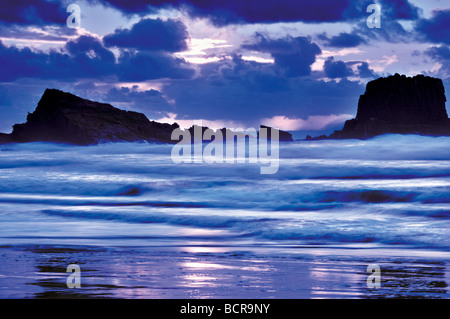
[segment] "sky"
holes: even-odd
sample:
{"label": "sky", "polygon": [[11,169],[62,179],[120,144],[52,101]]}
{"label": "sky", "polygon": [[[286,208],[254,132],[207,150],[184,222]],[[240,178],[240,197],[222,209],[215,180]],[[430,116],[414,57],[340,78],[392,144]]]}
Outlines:
{"label": "sky", "polygon": [[[364,91],[368,81],[397,73],[409,76],[420,74],[442,78],[446,91],[450,93],[450,0],[306,0],[127,0],[82,0],[78,1],[30,0],[2,0],[0,12],[0,132],[11,133],[13,123],[25,123],[27,113],[33,111],[46,88],[56,88],[88,99],[109,103],[116,107],[144,113],[149,119],[170,123],[176,122],[187,128],[198,119],[211,128],[251,128],[263,124],[290,131],[321,132],[340,129],[345,121],[355,116],[359,97]],[[372,3],[380,6],[380,28],[370,28],[366,20],[374,12],[366,10]],[[79,19],[68,18],[73,12],[67,8],[75,3],[80,10]]]}

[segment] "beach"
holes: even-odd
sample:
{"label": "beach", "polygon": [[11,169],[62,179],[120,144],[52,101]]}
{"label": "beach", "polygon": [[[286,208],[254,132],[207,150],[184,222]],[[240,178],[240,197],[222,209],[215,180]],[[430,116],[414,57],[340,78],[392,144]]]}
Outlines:
{"label": "beach", "polygon": [[[0,297],[5,298],[381,298],[448,298],[450,247],[449,230],[450,138],[407,135],[386,135],[364,141],[350,140],[301,141],[280,144],[279,172],[272,175],[260,175],[260,163],[190,163],[174,164],[170,157],[171,145],[140,143],[112,143],[85,147],[42,143],[13,144],[0,146],[0,251],[2,262],[0,273]],[[81,270],[81,288],[67,288],[67,266],[77,264]],[[381,271],[380,287],[369,288],[368,265],[378,265]]]}

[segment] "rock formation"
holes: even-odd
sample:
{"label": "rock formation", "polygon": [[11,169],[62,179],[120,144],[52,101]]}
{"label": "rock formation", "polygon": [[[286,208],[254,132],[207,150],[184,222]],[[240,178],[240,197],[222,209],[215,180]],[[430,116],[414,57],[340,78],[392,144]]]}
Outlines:
{"label": "rock formation", "polygon": [[363,139],[386,133],[435,135],[450,135],[450,121],[447,114],[445,105],[446,99],[442,80],[422,75],[412,77],[397,74],[384,78],[380,78],[368,83],[364,94],[360,96],[356,118],[347,121],[341,131],[336,131],[328,138],[354,138]]}
{"label": "rock formation", "polygon": [[[279,141],[283,141],[288,142],[293,141],[292,134],[288,132],[276,129],[278,131],[279,137]],[[267,138],[270,139],[271,139],[271,131],[274,129],[272,128],[261,124],[260,129],[263,128],[267,129]],[[259,133],[258,136],[259,138]]]}
{"label": "rock formation", "polygon": [[[288,132],[284,131],[274,128],[262,125],[261,124],[260,131],[262,128],[267,129],[267,134],[266,138],[271,141],[271,135],[273,131],[278,131],[278,137],[279,141],[286,142],[293,141],[292,135]],[[233,131],[227,128],[222,128],[212,132],[216,133],[220,131],[223,141],[226,142],[227,136],[242,138],[248,137],[248,133],[241,131]],[[193,125],[188,129],[192,142],[194,142],[194,136],[195,128],[197,127],[199,132],[201,132],[201,136],[203,137],[206,130],[210,129],[205,126],[201,126]],[[209,142],[209,139],[202,139],[203,142]],[[256,136],[256,138],[259,138],[259,130]],[[213,136],[213,141],[215,138]]]}
{"label": "rock formation", "polygon": [[27,122],[23,124],[17,124],[13,126],[13,131],[10,136],[10,140],[14,142],[26,142],[39,141],[56,142],[83,145],[95,144],[112,141],[150,141],[171,142],[171,133],[179,124],[170,125],[149,121],[144,114],[130,111],[121,110],[107,104],[90,101],[76,96],[72,94],[53,89],[47,89],[39,102],[35,111],[27,116]]}
{"label": "rock formation", "polygon": [[[108,104],[95,102],[55,89],[47,89],[41,98],[36,109],[33,113],[28,114],[26,123],[14,125],[12,134],[0,134],[0,144],[30,142],[53,142],[80,145],[88,145],[109,142],[129,141],[127,142],[141,141],[171,143],[177,143],[178,140],[171,140],[172,132],[179,127],[176,123],[171,125],[148,120],[144,114],[131,111],[120,110]],[[292,141],[291,133],[279,131],[279,141]],[[224,127],[221,131],[225,138],[228,129]],[[194,126],[188,129],[193,139]],[[202,127],[202,132],[209,128]],[[269,128],[264,125],[260,128]],[[235,134],[240,136],[239,132]]]}

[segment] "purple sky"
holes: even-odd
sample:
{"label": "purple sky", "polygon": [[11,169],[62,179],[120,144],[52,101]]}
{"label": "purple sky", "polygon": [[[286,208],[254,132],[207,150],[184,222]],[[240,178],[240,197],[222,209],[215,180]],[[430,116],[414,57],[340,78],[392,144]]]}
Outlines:
{"label": "purple sky", "polygon": [[[340,128],[345,120],[355,116],[359,94],[364,93],[365,84],[374,78],[398,73],[412,76],[419,73],[442,78],[448,93],[450,80],[450,2],[442,0],[392,0],[376,1],[344,0],[328,1],[278,0],[260,1],[226,0],[212,1],[190,0],[127,0],[106,0],[56,1],[49,0],[2,0],[0,15],[0,132],[10,132],[13,124],[25,121],[27,112],[32,112],[46,87],[56,88],[94,100],[107,102],[117,107],[142,112],[151,119],[169,122],[177,121],[181,126],[188,126],[196,119],[212,127],[248,128],[266,124],[289,130],[322,130]],[[66,26],[67,5],[77,3],[81,10],[81,28],[73,29]],[[367,28],[367,6],[374,3],[381,4],[381,28]]]}

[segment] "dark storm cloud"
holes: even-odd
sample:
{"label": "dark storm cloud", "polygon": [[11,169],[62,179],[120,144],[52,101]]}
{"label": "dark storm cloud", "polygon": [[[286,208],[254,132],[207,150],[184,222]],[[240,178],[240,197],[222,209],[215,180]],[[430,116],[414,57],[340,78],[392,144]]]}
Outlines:
{"label": "dark storm cloud", "polygon": [[164,21],[158,18],[159,19],[142,19],[131,27],[131,29],[118,29],[112,34],[105,36],[103,40],[106,46],[114,46],[124,48],[134,48],[140,50],[142,50],[176,52],[182,51],[187,49],[186,39],[190,38],[185,26],[181,21],[171,20]]}
{"label": "dark storm cloud", "polygon": [[311,71],[311,66],[315,61],[317,55],[321,53],[321,49],[307,37],[290,37],[290,36],[280,39],[271,39],[267,38],[261,34],[257,33],[255,36],[255,41],[250,44],[241,45],[243,49],[269,53],[273,57],[275,66],[285,72],[286,76],[291,77],[310,75]]}
{"label": "dark storm cloud", "polygon": [[0,65],[2,65],[2,72],[0,72],[0,81],[11,81],[23,76],[28,77],[39,77],[42,73],[42,66],[47,63],[45,54],[35,53],[28,48],[19,49],[13,46],[11,47],[6,47],[0,40]]}
{"label": "dark storm cloud", "polygon": [[360,19],[366,17],[371,13],[367,13],[367,7],[371,4],[377,3],[381,5],[382,10],[381,12],[382,16],[382,20],[392,19],[401,20],[416,20],[419,16],[419,8],[410,3],[408,0],[381,0],[376,2],[372,0],[352,0],[351,4],[345,12],[343,18],[345,20]]}
{"label": "dark storm cloud", "polygon": [[340,33],[339,35],[329,38],[325,35],[320,35],[319,38],[326,41],[327,45],[334,47],[342,48],[349,47],[356,47],[362,44],[364,44],[367,42],[362,37],[357,34],[353,33]]}
{"label": "dark storm cloud", "polygon": [[388,10],[388,15],[394,18],[398,19],[413,20],[418,18],[419,14],[419,8],[413,5],[407,0],[385,0],[381,2],[382,6]]}
{"label": "dark storm cloud", "polygon": [[154,6],[159,6],[163,5],[165,1],[155,0],[130,0],[126,1],[122,0],[87,0],[90,2],[95,4],[98,3],[102,3],[110,5],[118,9],[127,13],[142,13],[151,11]]}
{"label": "dark storm cloud", "polygon": [[351,32],[345,33],[341,33],[333,37],[329,37],[325,34],[318,35],[318,39],[322,40],[327,45],[334,47],[356,47],[360,45],[367,44],[377,41],[386,41],[394,43],[403,42],[411,42],[416,40],[417,34],[413,31],[407,31],[400,22],[402,20],[417,20],[419,17],[419,9],[408,2],[403,0],[386,0],[377,2],[381,4],[380,20],[381,18],[381,28],[367,28],[367,19],[372,12],[366,13],[367,6],[374,3],[373,1],[354,1],[342,21],[354,21],[354,26]]}
{"label": "dark storm cloud", "polygon": [[429,48],[426,52],[426,54],[433,58],[437,60],[450,60],[450,47],[448,46],[442,45],[444,46],[435,47],[437,46]]}
{"label": "dark storm cloud", "polygon": [[358,74],[359,77],[362,78],[374,78],[379,77],[379,75],[375,73],[371,68],[370,70],[368,63],[366,62],[362,62],[361,64],[357,66]]}
{"label": "dark storm cloud", "polygon": [[318,0],[314,1],[280,0],[260,1],[257,3],[249,0],[245,1],[240,0],[222,1],[213,1],[191,0],[186,2],[189,6],[191,15],[199,17],[208,17],[215,25],[225,25],[235,23],[266,23],[281,22],[304,21],[308,22],[339,21],[350,4],[351,0],[338,0],[332,1]]}
{"label": "dark storm cloud", "polygon": [[289,90],[289,80],[269,64],[264,64],[252,61],[247,61],[243,60],[241,55],[234,55],[232,61],[223,61],[212,64],[216,66],[212,68],[210,66],[204,65],[202,68],[202,75],[206,78],[208,78],[210,83],[217,86],[226,85],[226,81],[239,81],[244,88],[250,91],[279,92]]}
{"label": "dark storm cloud", "polygon": [[[441,66],[440,71],[444,72],[443,76],[449,77],[450,75],[450,46],[444,45],[440,45],[442,46],[435,46],[430,48],[425,51],[425,54],[432,58],[435,61],[441,64]],[[449,82],[448,80],[447,83]]]}
{"label": "dark storm cloud", "polygon": [[[382,15],[381,18],[381,28],[368,28],[366,24],[366,20],[358,22],[353,29],[349,34],[356,38],[352,39],[354,40],[359,38],[363,41],[359,44],[370,44],[377,41],[385,41],[393,43],[408,43],[416,41],[417,34],[414,32],[405,30],[402,25],[398,20]],[[338,44],[342,44],[345,38],[336,38]],[[327,41],[329,39],[323,35],[319,35],[319,39]],[[350,43],[351,38],[349,38]]]}
{"label": "dark storm cloud", "polygon": [[36,77],[57,79],[64,80],[71,80],[81,78],[102,78],[113,75],[115,70],[115,58],[113,53],[107,49],[103,47],[102,43],[97,39],[89,36],[82,36],[74,40],[70,41],[66,43],[64,52],[52,51],[47,55],[44,53],[37,53],[43,60],[41,76],[37,75]]}
{"label": "dark storm cloud", "polygon": [[[125,14],[135,14],[156,13],[159,8],[177,8],[187,11],[191,16],[208,18],[216,25],[222,25],[241,23],[265,23],[302,21],[307,22],[336,22],[360,20],[367,16],[366,7],[374,1],[348,0],[336,0],[332,1],[324,0],[268,0],[256,2],[252,0],[220,0],[216,1],[194,0],[87,0],[95,4],[100,3],[117,8]],[[7,0],[2,2],[2,10],[0,10],[0,22],[10,24],[33,25],[64,24],[68,16],[66,2],[54,0]],[[418,19],[418,9],[406,0],[385,0],[380,2],[383,9],[383,17],[391,19]]]}
{"label": "dark storm cloud", "polygon": [[101,42],[95,38],[87,36],[81,36],[76,40],[67,42],[65,47],[70,57],[71,66],[79,68],[78,72],[75,72],[81,77],[82,75],[95,76],[110,75],[114,69],[115,59],[114,53],[103,47]]}
{"label": "dark storm cloud", "polygon": [[193,17],[205,17],[210,19],[215,25],[225,25],[235,23],[265,23],[287,21],[307,21],[311,22],[332,21],[337,21],[341,19],[345,11],[349,6],[351,0],[338,0],[330,1],[322,0],[310,1],[288,0],[270,0],[256,2],[251,0],[223,0],[215,1],[193,0],[153,0],[149,1],[141,0],[128,1],[110,0],[102,1],[128,13],[138,13],[153,10],[157,8],[170,6],[187,10]]}
{"label": "dark storm cloud", "polygon": [[14,80],[20,78],[28,78],[32,77],[39,78],[73,79],[79,77],[89,76],[87,77],[110,75],[114,70],[114,56],[111,51],[105,49],[97,39],[87,36],[83,36],[75,40],[67,42],[65,46],[65,52],[53,50],[47,53],[40,51],[34,51],[27,47],[21,49],[14,46],[7,47],[0,40],[0,63],[2,66],[2,72],[0,72],[0,80],[5,81]]}
{"label": "dark storm cloud", "polygon": [[345,62],[341,61],[334,61],[334,57],[330,57],[325,61],[324,66],[324,71],[325,75],[329,78],[335,79],[336,78],[344,78],[353,75],[351,68],[349,68]]}
{"label": "dark storm cloud", "polygon": [[1,2],[0,17],[0,22],[8,24],[33,25],[45,25],[50,23],[55,24],[65,24],[68,15],[64,6],[61,1],[53,0],[5,0]]}
{"label": "dark storm cloud", "polygon": [[14,46],[6,47],[0,40],[0,63],[3,67],[0,77],[0,81],[10,81],[20,78],[57,79],[64,81],[87,78],[93,78],[104,79],[108,77],[117,77],[122,81],[142,81],[159,78],[189,78],[194,72],[184,60],[176,58],[167,53],[153,52],[123,52],[117,63],[113,53],[105,47],[98,39],[88,36],[82,36],[75,40],[67,42],[63,51],[52,50],[48,53],[40,51],[33,51],[27,47],[20,49]]}
{"label": "dark storm cloud", "polygon": [[449,34],[450,26],[450,8],[445,10],[437,10],[433,11],[433,16],[429,19],[422,19],[417,22],[417,29],[419,33],[424,36],[425,40],[435,43],[439,43],[450,44],[450,32]]}
{"label": "dark storm cloud", "polygon": [[[116,0],[103,0],[103,2],[128,13],[137,13],[150,12],[163,7],[170,7],[181,8],[189,12],[191,16],[208,18],[216,25],[220,26],[239,23],[265,23],[301,21],[308,22],[333,22],[360,19],[366,16],[366,7],[375,1],[347,0],[336,0],[332,1],[324,0],[266,0],[256,2],[252,0],[222,0],[216,1],[194,0],[153,0],[149,1],[143,0],[122,1]],[[383,7],[383,15],[396,19],[414,19],[418,17],[418,9],[406,0],[385,0],[380,2]]]}
{"label": "dark storm cloud", "polygon": [[191,78],[195,72],[184,59],[178,58],[163,52],[134,52],[126,51],[120,56],[117,67],[117,74],[120,81],[142,81],[161,78],[184,79]]}

